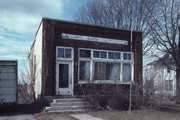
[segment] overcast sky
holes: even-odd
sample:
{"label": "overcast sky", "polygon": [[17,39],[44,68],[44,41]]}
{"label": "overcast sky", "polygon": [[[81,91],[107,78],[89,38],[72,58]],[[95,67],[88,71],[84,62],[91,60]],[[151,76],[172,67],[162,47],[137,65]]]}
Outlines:
{"label": "overcast sky", "polygon": [[42,18],[43,17],[53,18],[72,21],[79,8],[87,2],[87,0],[0,0],[0,16],[1,14],[0,21],[0,60],[18,60],[19,64],[19,70],[23,69],[24,65],[23,66],[23,61],[25,58],[27,49],[29,49],[32,44],[34,40],[34,37],[39,25]]}

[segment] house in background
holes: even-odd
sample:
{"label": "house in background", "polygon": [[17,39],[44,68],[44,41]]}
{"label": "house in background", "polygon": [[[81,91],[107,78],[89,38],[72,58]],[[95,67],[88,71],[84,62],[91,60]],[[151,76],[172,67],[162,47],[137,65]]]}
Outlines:
{"label": "house in background", "polygon": [[129,88],[131,81],[142,83],[142,32],[133,31],[133,40],[131,45],[131,32],[126,30],[122,30],[105,27],[84,24],[53,19],[43,18],[41,22],[38,30],[35,37],[35,40],[31,48],[30,57],[36,61],[36,68],[37,74],[35,83],[35,87],[36,97],[41,96],[47,96],[68,95],[72,96],[79,95],[83,95],[82,86],[84,90],[89,86],[100,86],[105,83],[108,86],[115,86],[118,84],[127,93],[123,93],[129,95]]}
{"label": "house in background", "polygon": [[154,61],[149,63],[148,66],[150,66],[150,72],[153,72],[154,76],[154,85],[157,86],[157,90],[156,93],[162,92],[168,95],[172,96],[176,96],[176,79],[175,64],[172,57],[168,54],[165,54],[163,57],[159,58],[158,59]]}

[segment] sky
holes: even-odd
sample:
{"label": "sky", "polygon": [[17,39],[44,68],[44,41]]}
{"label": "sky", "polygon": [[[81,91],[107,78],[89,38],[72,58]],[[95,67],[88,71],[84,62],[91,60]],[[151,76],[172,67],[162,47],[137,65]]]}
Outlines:
{"label": "sky", "polygon": [[29,50],[35,38],[35,34],[41,21],[42,17],[54,18],[57,19],[73,21],[74,18],[78,11],[80,7],[84,5],[89,0],[0,0],[0,16],[1,14],[0,21],[0,60],[18,60],[19,72],[24,71],[26,68],[26,59],[28,48]]}

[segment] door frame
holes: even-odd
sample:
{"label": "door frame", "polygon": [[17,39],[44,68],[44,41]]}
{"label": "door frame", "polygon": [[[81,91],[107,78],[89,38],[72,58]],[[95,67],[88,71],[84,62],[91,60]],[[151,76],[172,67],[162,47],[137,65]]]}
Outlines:
{"label": "door frame", "polygon": [[[68,82],[69,86],[68,89],[70,89],[70,94],[66,94],[68,95],[72,95],[73,97],[74,93],[74,83],[73,74],[73,70],[74,66],[73,68],[73,62],[71,61],[58,61],[60,62],[56,62],[56,95],[64,95],[59,93],[60,89],[64,89],[62,88],[59,88],[59,64],[68,64],[69,66],[69,84]],[[63,88],[65,89],[66,89],[68,88]]]}

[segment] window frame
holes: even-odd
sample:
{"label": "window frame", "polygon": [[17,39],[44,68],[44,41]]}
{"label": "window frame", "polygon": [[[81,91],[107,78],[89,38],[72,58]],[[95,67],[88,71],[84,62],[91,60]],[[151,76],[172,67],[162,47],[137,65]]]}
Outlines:
{"label": "window frame", "polygon": [[[73,47],[67,47],[61,46],[57,46],[56,49],[56,60],[63,60],[68,61],[72,61],[74,57],[74,52]],[[68,58],[63,57],[65,58],[58,57],[58,50],[59,48],[63,48],[64,49],[64,53],[65,53],[65,49],[71,49],[71,56],[72,57]]]}
{"label": "window frame", "polygon": [[[110,50],[93,49],[89,48],[79,48],[78,53],[78,84],[83,84],[92,83],[99,84],[103,83],[116,84],[130,84],[134,82],[134,56],[133,52],[116,51]],[[94,62],[105,62],[120,63],[120,80],[93,80],[94,78]],[[83,81],[79,79],[80,75],[80,61],[90,61],[90,81]],[[125,82],[121,79],[123,78],[122,73],[122,68],[124,63],[130,63],[131,67],[131,81]],[[93,56],[93,52],[96,51],[101,51],[99,52],[103,51],[106,52],[106,58],[94,58]],[[80,57],[80,50],[90,50],[91,52],[91,58],[86,58]],[[115,58],[115,53],[120,53],[120,59],[113,59],[108,59],[108,52],[114,52],[114,58]],[[123,54],[125,53],[130,53],[131,55],[131,60],[123,60]]]}

